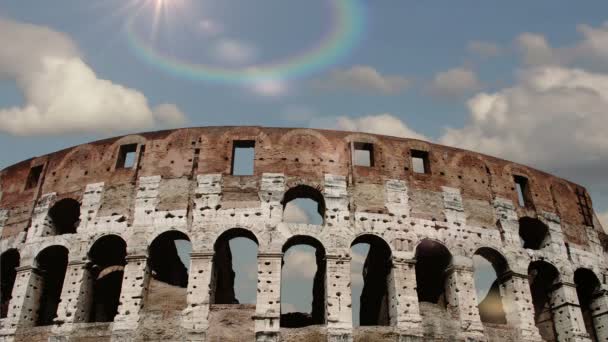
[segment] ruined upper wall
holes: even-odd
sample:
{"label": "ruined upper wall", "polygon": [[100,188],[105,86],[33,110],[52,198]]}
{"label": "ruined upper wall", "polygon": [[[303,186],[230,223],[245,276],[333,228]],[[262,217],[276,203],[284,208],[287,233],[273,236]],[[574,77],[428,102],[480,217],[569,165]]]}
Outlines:
{"label": "ruined upper wall", "polygon": [[[587,191],[581,186],[526,166],[481,154],[422,141],[362,133],[323,130],[250,127],[202,127],[133,134],[84,144],[21,162],[2,170],[0,174],[0,221],[4,221],[3,238],[12,237],[28,229],[35,204],[42,194],[57,193],[57,200],[67,197],[81,200],[87,184],[104,182],[105,190],[100,211],[106,215],[119,214],[131,218],[138,177],[159,175],[166,180],[163,184],[174,191],[160,191],[167,196],[159,200],[163,211],[187,207],[189,199],[189,181],[199,174],[220,173],[224,175],[224,199],[228,201],[232,198],[239,201],[259,201],[260,180],[263,173],[283,173],[288,187],[300,183],[321,185],[325,174],[347,175],[352,211],[387,213],[383,193],[384,182],[389,179],[405,180],[409,185],[413,217],[444,221],[443,200],[438,197],[443,186],[460,189],[468,222],[475,226],[494,228],[496,220],[492,208],[494,198],[505,198],[518,203],[513,176],[525,176],[528,180],[531,205],[517,208],[521,217],[543,212],[555,213],[560,217],[566,241],[584,248],[588,243],[584,229],[594,229],[604,234],[594,214],[594,226],[586,225],[581,203],[591,203]],[[235,140],[255,141],[254,176],[231,176],[233,144]],[[373,167],[352,166],[351,150],[356,143],[371,144],[373,151]],[[116,168],[121,146],[136,143],[137,168]],[[429,173],[414,173],[411,157],[411,150],[428,152]],[[30,188],[26,186],[31,168],[43,166],[37,185]]]}

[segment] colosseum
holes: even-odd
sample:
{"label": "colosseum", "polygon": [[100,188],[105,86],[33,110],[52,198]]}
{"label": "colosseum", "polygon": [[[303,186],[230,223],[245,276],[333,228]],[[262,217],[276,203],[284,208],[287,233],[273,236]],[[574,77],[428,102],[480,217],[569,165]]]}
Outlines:
{"label": "colosseum", "polygon": [[[582,186],[531,168],[485,155],[417,140],[361,133],[323,130],[250,127],[202,127],[134,134],[80,145],[11,165],[0,172],[1,298],[0,341],[333,341],[608,341],[608,238],[595,215],[588,192]],[[287,249],[297,245],[313,247],[316,264],[310,312],[282,313],[282,270]],[[235,238],[247,238],[257,245],[257,278],[250,286],[257,291],[254,303],[242,304],[235,297],[235,274],[229,242]],[[352,246],[363,243],[370,247],[363,266],[357,325],[353,320]],[[292,222],[283,217],[287,204],[298,199],[313,200],[321,219],[317,224]],[[483,258],[496,274],[484,298],[477,298],[475,270],[477,258]],[[187,263],[180,260],[177,241],[190,243]]]}

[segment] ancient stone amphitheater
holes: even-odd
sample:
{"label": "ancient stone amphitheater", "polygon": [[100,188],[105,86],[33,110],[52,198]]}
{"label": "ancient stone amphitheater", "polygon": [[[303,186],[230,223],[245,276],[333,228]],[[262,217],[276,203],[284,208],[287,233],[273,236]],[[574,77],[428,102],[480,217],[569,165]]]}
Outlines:
{"label": "ancient stone amphitheater", "polygon": [[[142,133],[93,142],[24,161],[1,170],[0,206],[2,311],[0,341],[474,341],[608,341],[607,238],[594,213],[588,193],[583,187],[534,169],[492,157],[417,140],[358,133],[319,130],[248,127],[209,127]],[[281,314],[281,277],[284,252],[301,243],[315,248],[316,266],[311,313]],[[258,245],[256,304],[237,304],[229,241],[237,237],[249,238]],[[351,245],[368,243],[360,302],[359,325],[353,326],[351,284]],[[303,198],[316,201],[322,224],[289,223],[282,216],[288,202]],[[483,301],[476,298],[475,258],[487,260],[497,276]],[[176,240],[191,241],[189,268],[179,261]],[[249,171],[237,171],[237,163],[250,163]]]}

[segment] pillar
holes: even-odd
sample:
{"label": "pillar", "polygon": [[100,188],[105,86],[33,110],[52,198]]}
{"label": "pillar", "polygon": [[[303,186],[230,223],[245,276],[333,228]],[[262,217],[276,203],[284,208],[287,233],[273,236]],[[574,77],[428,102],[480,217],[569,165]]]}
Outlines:
{"label": "pillar", "polygon": [[481,322],[477,305],[476,289],[474,283],[474,272],[471,265],[465,265],[465,260],[460,260],[460,265],[458,262],[458,257],[455,257],[454,263],[446,272],[446,298],[448,309],[459,321],[461,330],[459,335],[471,341],[481,340],[485,340],[483,333],[483,326]]}
{"label": "pillar", "polygon": [[208,322],[210,299],[213,259],[213,251],[206,251],[202,252],[191,252],[191,257],[187,293],[187,307],[183,310],[181,326],[188,332],[189,337],[188,341],[205,341],[208,327]]}
{"label": "pillar", "polygon": [[511,272],[502,276],[503,278],[500,283],[500,291],[503,302],[503,308],[505,312],[507,323],[517,329],[520,341],[543,341],[535,324],[534,309],[531,292],[527,274],[522,274]]}
{"label": "pillar", "polygon": [[418,295],[416,289],[416,274],[415,267],[416,261],[412,259],[393,258],[393,269],[389,276],[389,295],[390,301],[389,305],[391,321],[391,325],[395,326],[400,335],[418,336],[422,336],[422,321],[419,309]]}
{"label": "pillar", "polygon": [[34,267],[30,266],[17,267],[16,278],[9,307],[8,314],[4,321],[6,321],[5,328],[13,331],[18,328],[25,328],[34,326],[36,324],[37,314],[41,293],[42,278]]}
{"label": "pillar", "polygon": [[120,298],[120,304],[118,308],[118,312],[114,319],[114,323],[113,330],[135,330],[138,326],[140,319],[140,311],[143,305],[147,291],[149,272],[147,262],[147,255],[138,254],[136,255],[127,255],[126,258],[127,263],[124,268],[124,272],[121,289]]}
{"label": "pillar", "polygon": [[608,341],[608,289],[603,288],[595,294],[594,298],[591,304],[591,309],[594,327],[596,336],[599,341]]}
{"label": "pillar", "polygon": [[78,323],[88,321],[90,310],[93,281],[86,262],[78,260],[69,262],[67,268],[61,295],[61,300],[58,307],[56,321],[64,323]]}
{"label": "pillar", "polygon": [[280,323],[281,307],[280,302],[282,253],[258,253],[258,282],[256,306],[256,312],[254,317],[256,340],[258,342],[279,342]]}
{"label": "pillar", "polygon": [[557,340],[561,342],[591,342],[589,336],[586,332],[576,290],[576,286],[572,283],[562,282],[555,287],[550,296],[550,306],[553,318],[554,327],[557,334]]}
{"label": "pillar", "polygon": [[350,262],[351,258],[347,251],[339,255],[335,254],[325,256],[327,269],[326,280],[326,302],[328,341],[352,341],[352,299],[350,283],[351,282],[350,271],[351,271]]}

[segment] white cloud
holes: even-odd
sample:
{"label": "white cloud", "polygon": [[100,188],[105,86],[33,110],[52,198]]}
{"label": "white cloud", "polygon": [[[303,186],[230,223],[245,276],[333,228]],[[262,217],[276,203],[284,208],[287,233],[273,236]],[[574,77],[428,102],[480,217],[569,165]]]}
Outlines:
{"label": "white cloud", "polygon": [[548,64],[557,64],[559,57],[555,50],[550,46],[545,37],[539,34],[529,33],[523,33],[516,38],[516,45],[522,56],[524,62],[529,65]]}
{"label": "white cloud", "polygon": [[470,41],[467,46],[467,50],[471,53],[486,58],[499,56],[503,52],[500,46],[496,44],[491,42],[477,41]]}
{"label": "white cloud", "polygon": [[432,93],[442,96],[452,97],[453,96],[461,96],[480,89],[480,83],[475,72],[466,68],[454,68],[446,71],[437,73],[431,83],[429,87]]}
{"label": "white cloud", "polygon": [[220,24],[219,24],[213,20],[208,18],[206,18],[199,21],[198,26],[201,32],[205,34],[210,36],[214,36],[220,34],[223,30]]}
{"label": "white cloud", "polygon": [[285,254],[284,259],[285,265],[283,269],[283,277],[290,279],[313,279],[317,269],[314,249],[310,248],[309,250],[300,248],[290,248]]}
{"label": "white cloud", "polygon": [[372,67],[368,66],[359,65],[346,69],[332,71],[327,79],[322,80],[315,82],[316,86],[322,89],[341,90],[347,90],[361,92],[375,92],[385,94],[396,94],[406,89],[411,84],[410,80],[404,77],[395,75],[383,75]]}
{"label": "white cloud", "polygon": [[222,38],[217,41],[213,47],[212,52],[213,55],[219,62],[231,64],[245,64],[253,61],[257,54],[256,48],[252,45],[246,42],[240,40],[228,38]]}
{"label": "white cloud", "polygon": [[304,223],[308,224],[311,220],[306,211],[296,204],[294,200],[286,204],[285,209],[283,213],[283,222],[300,223]]}
{"label": "white cloud", "polygon": [[185,121],[184,116],[175,105],[164,104],[151,109],[145,96],[138,91],[99,78],[91,68],[81,58],[75,45],[70,38],[63,34],[44,27],[4,19],[0,19],[0,41],[12,43],[0,45],[0,75],[14,80],[21,91],[25,101],[24,105],[0,109],[0,131],[18,135],[47,134],[58,134],[76,132],[106,132],[132,130],[138,130],[151,127],[158,123],[178,125]]}
{"label": "white cloud", "polygon": [[402,120],[390,114],[386,113],[384,114],[372,115],[356,118],[345,116],[330,118],[316,122],[318,124],[323,128],[332,128],[340,130],[362,132],[400,137],[428,140],[428,138],[421,134],[416,132],[408,127]]}
{"label": "white cloud", "polygon": [[270,79],[268,80],[262,80],[257,82],[252,85],[253,92],[259,95],[267,97],[275,97],[283,95],[288,91],[287,83],[279,80]]}

